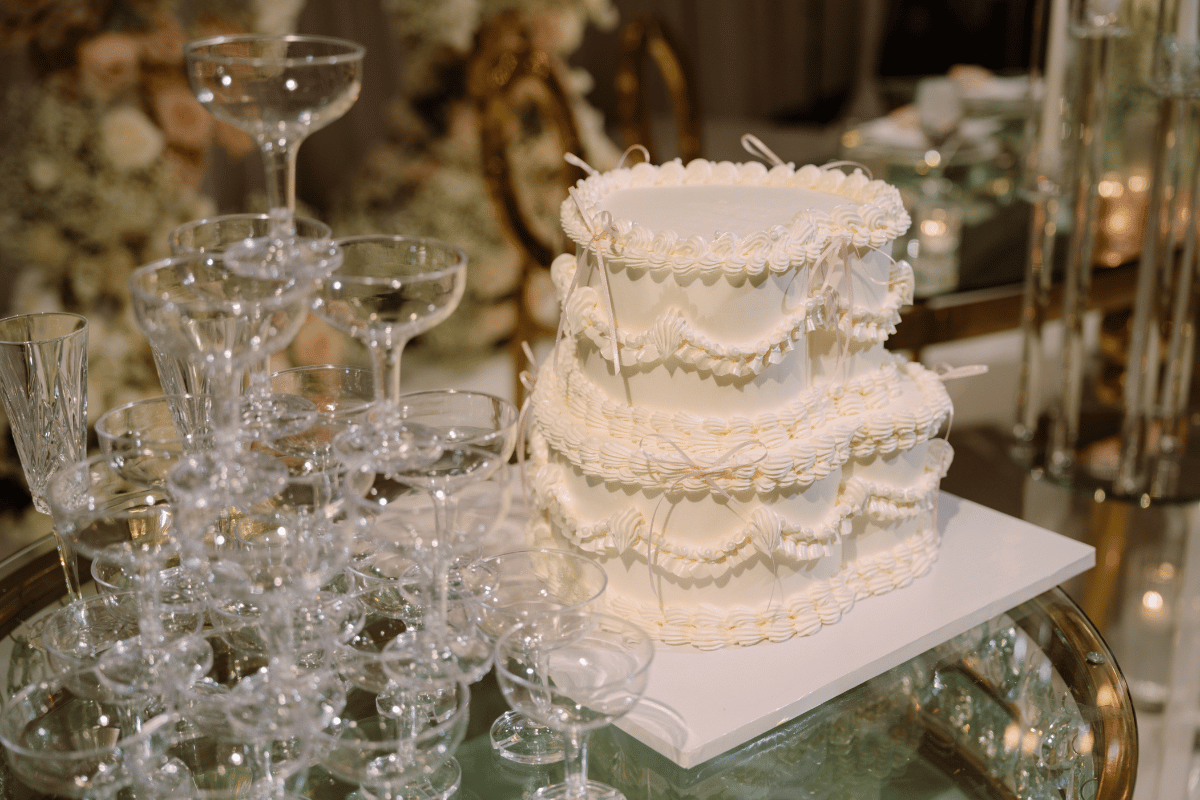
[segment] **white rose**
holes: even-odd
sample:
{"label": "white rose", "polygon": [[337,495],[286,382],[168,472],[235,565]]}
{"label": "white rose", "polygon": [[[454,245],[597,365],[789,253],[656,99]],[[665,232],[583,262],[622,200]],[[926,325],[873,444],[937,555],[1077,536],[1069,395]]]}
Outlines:
{"label": "white rose", "polygon": [[110,111],[101,122],[101,150],[112,165],[121,170],[133,170],[149,167],[162,151],[164,146],[164,136],[150,119],[138,109],[128,106],[121,106]]}
{"label": "white rose", "polygon": [[56,270],[69,258],[73,251],[71,243],[63,237],[58,227],[50,222],[41,221],[30,224],[24,232],[23,249],[24,256],[29,263],[41,270],[52,269]]}
{"label": "white rose", "polygon": [[62,176],[58,165],[51,159],[44,157],[35,157],[29,164],[29,180],[32,187],[37,191],[47,191],[53,188],[59,183]]}
{"label": "white rose", "polygon": [[520,281],[522,264],[520,253],[512,246],[503,246],[492,250],[487,256],[476,260],[469,268],[468,278],[470,287],[476,296],[486,300],[501,297],[510,293],[517,287]]}
{"label": "white rose", "polygon": [[267,0],[257,3],[255,27],[256,32],[271,34],[283,34],[295,32],[298,17],[303,7],[303,0]]}

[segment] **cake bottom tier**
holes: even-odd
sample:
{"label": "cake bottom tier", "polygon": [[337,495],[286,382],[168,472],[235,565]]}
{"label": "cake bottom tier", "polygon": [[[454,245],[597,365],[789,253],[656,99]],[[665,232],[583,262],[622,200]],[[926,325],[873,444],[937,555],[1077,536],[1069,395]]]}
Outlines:
{"label": "cake bottom tier", "polygon": [[662,642],[708,649],[782,641],[797,635],[810,635],[837,621],[861,599],[903,587],[930,570],[937,557],[939,541],[936,520],[937,487],[952,454],[943,440],[930,440],[900,457],[853,462],[797,497],[775,501],[812,506],[806,509],[816,520],[835,508],[838,524],[820,527],[826,533],[799,545],[752,534],[745,541],[712,549],[682,547],[678,540],[691,534],[695,546],[699,530],[714,531],[741,524],[746,505],[731,498],[700,495],[668,501],[661,493],[650,494],[587,480],[581,472],[542,449],[531,483],[531,538],[534,544],[584,552],[603,566],[609,579],[604,599],[608,610],[637,623]]}
{"label": "cake bottom tier", "polygon": [[[719,606],[722,585],[696,585],[693,601],[660,602],[654,598],[652,570],[643,562],[615,557],[596,557],[610,579],[603,601],[606,610],[642,626],[653,638],[670,645],[689,645],[704,650],[784,641],[793,637],[814,634],[824,626],[838,622],[859,600],[901,588],[929,571],[936,560],[940,538],[932,519],[888,549],[858,558],[826,557],[825,562],[840,564],[840,569],[827,577],[810,577],[807,570],[782,564],[762,563],[730,577],[739,584],[737,595],[756,594],[766,599],[758,605]],[[556,534],[544,511],[531,517],[531,536],[534,545],[572,550],[571,544]],[[644,588],[630,592],[639,582]],[[853,545],[844,551],[853,554]]]}

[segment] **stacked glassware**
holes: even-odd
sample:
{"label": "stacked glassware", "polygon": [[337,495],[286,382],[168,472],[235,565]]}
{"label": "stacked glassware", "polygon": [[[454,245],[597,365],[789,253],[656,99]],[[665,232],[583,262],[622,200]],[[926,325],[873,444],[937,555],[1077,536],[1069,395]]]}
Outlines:
{"label": "stacked glassware", "polygon": [[[69,569],[72,602],[44,619],[41,635],[48,675],[21,690],[0,710],[0,739],[12,770],[29,785],[56,796],[101,800],[129,788],[139,798],[275,798],[297,793],[317,769],[369,799],[442,798],[455,794],[462,775],[452,757],[466,730],[470,684],[485,675],[500,647],[504,693],[533,723],[538,761],[568,756],[567,783],[545,788],[545,797],[620,797],[583,774],[583,736],[629,709],[641,694],[652,649],[643,633],[587,610],[605,584],[576,559],[550,550],[526,553],[516,576],[504,560],[477,560],[480,541],[506,511],[506,466],[517,443],[517,411],[510,403],[484,394],[451,390],[403,394],[399,365],[405,342],[448,317],[464,294],[466,254],[448,243],[412,236],[364,236],[335,240],[327,226],[294,215],[295,153],[307,134],[344,114],[359,94],[363,49],[350,41],[305,36],[232,36],[193,42],[186,51],[196,97],[218,117],[252,134],[263,151],[271,211],[189,222],[171,236],[172,257],[140,267],[129,283],[136,318],[152,346],[166,395],[112,409],[97,421],[101,453],[85,460],[82,448],[86,366],[78,357],[82,318],[0,320],[0,335],[24,371],[3,386],[27,472],[60,540],[65,566],[90,557],[97,594],[83,598]],[[326,364],[270,374],[269,357],[288,345],[310,311],[367,345],[372,370]],[[31,385],[40,387],[41,404],[18,406]],[[544,726],[564,732],[547,747]]]}

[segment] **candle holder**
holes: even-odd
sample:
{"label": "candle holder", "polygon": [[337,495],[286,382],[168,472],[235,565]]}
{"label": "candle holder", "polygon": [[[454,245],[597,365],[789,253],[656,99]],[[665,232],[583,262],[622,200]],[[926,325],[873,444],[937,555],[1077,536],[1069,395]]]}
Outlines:
{"label": "candle holder", "polygon": [[916,201],[913,211],[914,248],[910,260],[914,274],[914,296],[920,297],[933,295],[951,290],[959,284],[960,248],[964,216],[963,204],[951,193],[943,191],[926,192]]}
{"label": "candle holder", "polygon": [[1146,491],[1157,497],[1169,497],[1177,491],[1179,460],[1186,446],[1187,417],[1184,413],[1190,389],[1197,303],[1193,278],[1197,253],[1196,215],[1200,210],[1200,159],[1194,156],[1200,146],[1200,118],[1196,101],[1200,96],[1200,47],[1196,35],[1196,2],[1180,3],[1176,34],[1161,34],[1156,48],[1151,87],[1159,98],[1158,117],[1147,230],[1140,260],[1123,397],[1125,412],[1121,433],[1121,454],[1113,489],[1122,494],[1131,495]]}

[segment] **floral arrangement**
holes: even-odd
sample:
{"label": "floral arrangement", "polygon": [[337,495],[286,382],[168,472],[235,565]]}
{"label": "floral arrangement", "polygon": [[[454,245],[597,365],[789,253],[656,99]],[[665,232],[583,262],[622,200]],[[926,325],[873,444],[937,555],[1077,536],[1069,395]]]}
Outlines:
{"label": "floral arrangement", "polygon": [[[168,235],[178,224],[217,213],[206,189],[206,164],[215,146],[239,158],[255,149],[247,135],[213,119],[195,98],[185,77],[183,49],[190,38],[248,31],[280,33],[294,29],[303,0],[0,0],[0,47],[21,74],[0,97],[5,118],[24,123],[0,128],[0,265],[9,278],[6,313],[64,310],[85,314],[89,321],[89,416],[93,419],[114,406],[161,392],[148,344],[132,316],[126,286],[130,271],[168,253]],[[363,158],[361,170],[346,188],[331,220],[339,232],[405,231],[448,239],[467,249],[471,261],[470,286],[460,312],[429,341],[438,350],[483,350],[507,337],[514,326],[521,271],[520,254],[504,239],[491,211],[483,182],[476,113],[462,76],[480,29],[502,13],[517,13],[534,46],[554,58],[567,81],[587,160],[599,167],[616,163],[615,147],[604,137],[602,116],[584,101],[591,77],[565,66],[565,56],[577,48],[587,23],[611,26],[617,19],[609,0],[381,0],[406,54],[402,89],[386,110],[388,137]],[[549,230],[556,232],[562,155],[552,132],[531,125],[516,142],[511,153],[527,182],[527,196]],[[305,327],[283,360],[295,364],[351,358],[344,341],[321,324]],[[12,449],[0,455],[0,480],[20,473]]]}
{"label": "floral arrangement", "polygon": [[[620,155],[605,133],[603,115],[584,100],[593,83],[586,71],[568,68],[565,58],[579,47],[587,24],[608,28],[617,23],[616,8],[607,0],[449,0],[433,4],[424,0],[383,0],[405,50],[405,70],[399,92],[385,112],[388,136],[365,155],[362,169],[339,199],[333,221],[335,229],[350,232],[402,232],[430,236],[453,242],[468,252],[468,291],[455,314],[424,337],[423,344],[438,352],[460,354],[485,351],[512,335],[516,320],[519,291],[550,293],[549,280],[524,288],[520,252],[503,236],[488,199],[481,160],[478,113],[466,85],[466,69],[481,31],[504,14],[517,16],[532,48],[547,55],[565,82],[584,152],[578,154],[600,169],[615,165]],[[558,207],[565,195],[562,184],[563,154],[556,133],[531,116],[517,116],[523,123],[508,152],[523,181],[522,195],[527,211],[539,221],[549,237],[558,236]],[[551,326],[557,313],[556,300],[534,297],[532,305],[548,307]]]}
{"label": "floral arrangement", "polygon": [[[89,416],[93,419],[116,405],[161,392],[148,344],[131,313],[127,284],[129,273],[140,264],[168,255],[168,235],[179,223],[212,215],[215,207],[203,189],[205,163],[213,145],[237,155],[253,150],[253,142],[237,129],[216,122],[194,97],[184,73],[184,47],[190,37],[292,25],[301,3],[262,1],[262,8],[233,0],[209,0],[190,4],[188,26],[171,0],[8,0],[0,4],[0,46],[18,74],[0,99],[6,119],[23,121],[4,128],[0,142],[0,266],[8,277],[7,314],[65,310],[83,314],[89,319]],[[19,474],[20,467],[11,449],[4,457],[4,474]],[[6,491],[0,505],[17,506]]]}
{"label": "floral arrangement", "polygon": [[253,10],[200,9],[194,31],[186,31],[172,2],[164,0],[38,0],[4,4],[0,25],[5,50],[28,66],[28,79],[11,86],[3,99],[7,119],[25,119],[27,124],[11,128],[0,160],[0,260],[10,277],[9,313],[64,310],[85,314],[89,320],[89,414],[93,419],[109,407],[160,391],[148,344],[133,318],[128,304],[127,277],[136,266],[168,254],[168,235],[179,223],[213,214],[215,208],[202,189],[205,159],[214,142],[237,154],[253,147],[247,136],[214,120],[195,99],[184,74],[183,49],[190,35],[243,30],[255,22]]}

